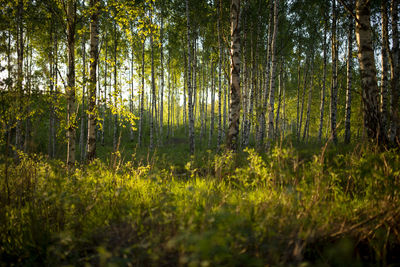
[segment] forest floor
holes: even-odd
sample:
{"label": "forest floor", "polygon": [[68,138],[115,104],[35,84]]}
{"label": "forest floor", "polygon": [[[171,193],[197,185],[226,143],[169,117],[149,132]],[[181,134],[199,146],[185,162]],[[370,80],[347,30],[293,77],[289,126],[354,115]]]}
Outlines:
{"label": "forest floor", "polygon": [[68,174],[61,160],[50,160],[40,155],[21,155],[20,164],[9,163],[6,175],[6,163],[1,163],[0,232],[0,265],[30,265],[51,266],[74,265],[121,266],[340,266],[383,266],[400,264],[400,156],[397,150],[381,151],[368,145],[346,146],[308,144],[298,145],[290,142],[274,144],[268,152],[245,149],[237,154],[211,151],[197,144],[195,156],[190,155],[184,137],[174,139],[150,154],[144,149],[128,150],[113,154],[104,147],[97,148],[101,158],[88,165],[77,166],[75,172]]}

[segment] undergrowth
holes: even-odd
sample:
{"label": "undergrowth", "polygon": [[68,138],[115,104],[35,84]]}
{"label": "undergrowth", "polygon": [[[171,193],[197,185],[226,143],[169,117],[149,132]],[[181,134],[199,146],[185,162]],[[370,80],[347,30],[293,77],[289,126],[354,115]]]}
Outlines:
{"label": "undergrowth", "polygon": [[[61,161],[49,160],[37,155],[30,156],[22,155],[19,164],[9,163],[5,178],[6,164],[1,164],[0,265],[41,265],[56,266],[65,265],[192,266],[282,266],[373,265],[385,265],[399,263],[400,259],[396,253],[400,248],[400,191],[400,157],[398,151],[377,151],[366,146],[349,150],[332,147],[319,149],[318,153],[302,153],[290,145],[272,147],[268,153],[259,153],[250,148],[239,154],[203,151],[192,157],[159,153],[140,158],[135,155],[125,161],[117,154],[107,161],[97,160],[88,165],[77,166],[75,172],[68,173]],[[179,157],[175,162],[172,157]]]}

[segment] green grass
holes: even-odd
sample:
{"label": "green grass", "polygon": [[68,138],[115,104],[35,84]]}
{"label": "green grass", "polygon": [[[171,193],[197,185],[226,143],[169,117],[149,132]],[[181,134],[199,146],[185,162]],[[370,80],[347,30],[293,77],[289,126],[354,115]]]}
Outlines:
{"label": "green grass", "polygon": [[288,144],[273,146],[269,152],[260,154],[251,148],[237,154],[199,149],[192,159],[181,146],[165,145],[149,156],[144,150],[129,151],[114,160],[107,155],[89,165],[80,165],[73,174],[68,174],[62,161],[49,161],[40,156],[24,156],[18,165],[11,164],[8,169],[9,192],[6,191],[4,172],[5,164],[1,164],[0,265],[40,265],[57,266],[61,265],[142,266],[304,266],[385,265],[399,263],[400,259],[395,253],[400,246],[400,160],[398,151],[377,151],[367,147],[328,147],[326,151],[318,145],[298,146]]}

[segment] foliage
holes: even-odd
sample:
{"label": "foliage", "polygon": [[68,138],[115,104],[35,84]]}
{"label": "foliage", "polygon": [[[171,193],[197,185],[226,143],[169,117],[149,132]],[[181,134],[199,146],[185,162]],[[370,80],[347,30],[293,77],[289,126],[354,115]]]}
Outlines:
{"label": "foliage", "polygon": [[395,263],[400,260],[393,252],[398,248],[400,240],[399,232],[400,159],[398,151],[376,151],[366,146],[355,149],[329,148],[318,156],[304,150],[296,150],[290,144],[271,147],[271,153],[261,154],[247,148],[244,153],[234,154],[230,152],[215,154],[210,151],[203,151],[188,159],[185,168],[172,163],[183,161],[177,153],[156,152],[146,164],[139,154],[125,163],[121,162],[118,170],[112,169],[99,159],[68,174],[64,163],[56,160],[48,160],[38,155],[20,155],[21,161],[8,167],[8,204],[4,176],[6,165],[1,164],[1,174],[0,261],[6,264],[31,265],[63,265],[67,264],[120,265],[256,266],[277,265],[361,264],[367,262],[379,264]]}

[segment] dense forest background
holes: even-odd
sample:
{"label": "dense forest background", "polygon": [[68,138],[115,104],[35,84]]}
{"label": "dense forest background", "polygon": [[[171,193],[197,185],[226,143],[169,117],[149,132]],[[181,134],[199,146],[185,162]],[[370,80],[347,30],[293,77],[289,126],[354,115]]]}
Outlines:
{"label": "dense forest background", "polygon": [[33,265],[154,265],[227,266],[372,264],[384,266],[400,262],[395,252],[400,246],[399,221],[400,160],[398,151],[400,128],[399,103],[399,0],[155,0],[132,1],[100,0],[0,0],[0,178],[0,264]]}

